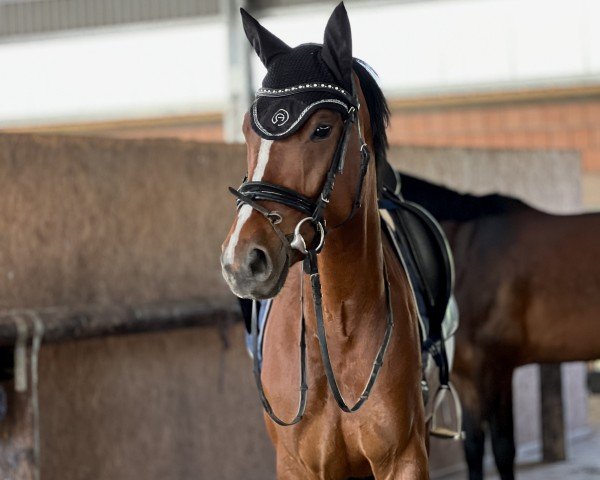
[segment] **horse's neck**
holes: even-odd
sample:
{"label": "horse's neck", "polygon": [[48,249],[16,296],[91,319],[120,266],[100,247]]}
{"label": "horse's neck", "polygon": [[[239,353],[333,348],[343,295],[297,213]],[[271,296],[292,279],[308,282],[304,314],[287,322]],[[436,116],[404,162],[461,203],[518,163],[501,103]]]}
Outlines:
{"label": "horse's neck", "polygon": [[339,323],[343,331],[350,333],[360,326],[369,328],[370,319],[375,316],[385,318],[386,309],[380,222],[376,195],[373,187],[367,189],[363,205],[352,220],[347,225],[331,230],[326,240],[326,245],[319,257],[319,270],[323,293],[323,304],[326,315],[331,322]]}

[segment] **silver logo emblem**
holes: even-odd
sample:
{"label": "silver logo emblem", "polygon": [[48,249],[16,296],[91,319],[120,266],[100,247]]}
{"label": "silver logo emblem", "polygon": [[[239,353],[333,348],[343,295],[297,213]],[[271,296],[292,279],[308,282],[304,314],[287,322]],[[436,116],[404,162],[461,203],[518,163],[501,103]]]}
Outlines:
{"label": "silver logo emblem", "polygon": [[279,109],[273,116],[271,120],[274,125],[279,126],[283,126],[289,119],[289,113],[284,109]]}

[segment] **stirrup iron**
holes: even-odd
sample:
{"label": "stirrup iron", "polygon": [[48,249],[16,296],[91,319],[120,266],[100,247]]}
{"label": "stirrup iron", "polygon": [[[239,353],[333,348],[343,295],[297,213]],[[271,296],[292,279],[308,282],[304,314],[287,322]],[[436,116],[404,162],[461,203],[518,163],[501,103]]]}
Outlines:
{"label": "stirrup iron", "polygon": [[430,434],[435,437],[445,439],[461,440],[464,439],[464,433],[462,429],[462,406],[456,390],[449,381],[447,385],[441,385],[438,389],[435,395],[433,409],[433,413],[431,419]]}

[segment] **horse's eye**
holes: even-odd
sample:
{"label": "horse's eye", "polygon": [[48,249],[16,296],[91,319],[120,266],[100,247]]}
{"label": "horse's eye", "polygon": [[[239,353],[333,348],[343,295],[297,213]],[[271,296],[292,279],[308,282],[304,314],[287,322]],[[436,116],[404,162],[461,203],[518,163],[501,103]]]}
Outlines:
{"label": "horse's eye", "polygon": [[320,124],[314,131],[311,136],[312,141],[316,141],[321,140],[326,138],[330,135],[332,128],[328,125]]}

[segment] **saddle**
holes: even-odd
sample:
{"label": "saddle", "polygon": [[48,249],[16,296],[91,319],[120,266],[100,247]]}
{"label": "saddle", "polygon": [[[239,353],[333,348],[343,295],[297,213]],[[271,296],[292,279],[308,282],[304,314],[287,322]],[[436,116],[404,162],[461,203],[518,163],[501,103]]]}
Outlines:
{"label": "saddle", "polygon": [[[458,310],[453,296],[454,280],[454,267],[452,254],[444,233],[439,224],[423,206],[405,199],[402,193],[401,175],[385,161],[378,165],[378,176],[380,183],[379,205],[382,216],[382,229],[394,247],[397,256],[408,274],[419,312],[423,367],[422,389],[427,418],[431,421],[430,433],[436,437],[457,439],[462,437],[462,409],[458,395],[449,378],[454,351],[454,334],[458,326]],[[430,389],[436,392],[432,399],[429,394]]]}
{"label": "saddle", "polygon": [[445,236],[438,222],[421,206],[404,198],[401,192],[401,175],[386,162],[384,169],[378,172],[382,177],[382,185],[379,203],[380,210],[385,211],[383,226],[384,231],[394,246],[398,257],[402,262],[409,276],[415,295],[422,322],[423,337],[438,341],[443,337],[442,327],[450,302],[454,285],[454,269],[451,251]]}

